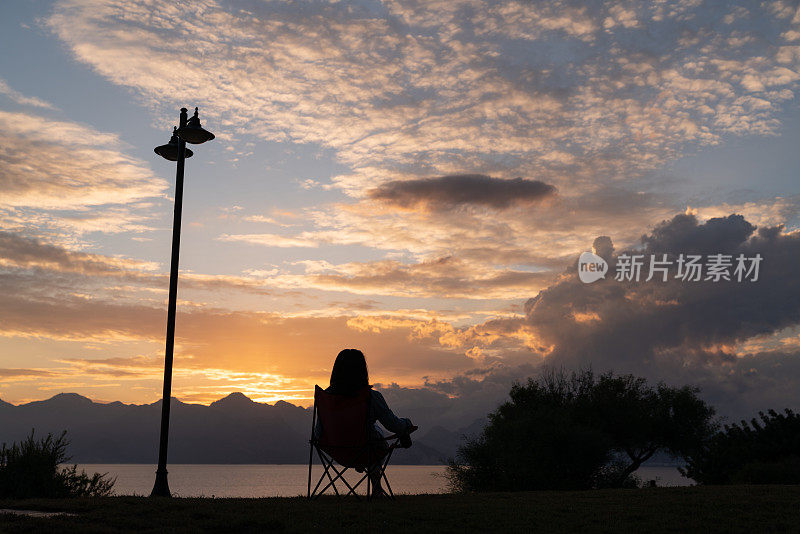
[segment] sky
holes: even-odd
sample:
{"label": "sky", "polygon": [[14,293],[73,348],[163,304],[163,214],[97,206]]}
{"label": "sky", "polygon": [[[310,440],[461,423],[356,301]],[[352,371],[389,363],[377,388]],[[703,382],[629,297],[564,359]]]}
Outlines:
{"label": "sky", "polygon": [[[283,399],[307,406],[315,383],[326,384],[336,352],[349,346],[365,350],[373,381],[401,406],[430,406],[456,421],[493,408],[512,384],[546,367],[636,373],[654,381],[697,385],[722,413],[737,416],[768,408],[800,407],[800,287],[793,276],[800,249],[799,151],[800,11],[795,1],[715,2],[696,0],[635,2],[430,0],[328,1],[6,0],[0,8],[0,193],[0,399],[18,404],[70,390],[100,401],[154,402],[161,394],[175,164],[158,158],[152,148],[167,142],[181,107],[198,107],[203,125],[217,136],[187,160],[173,395],[188,402],[208,403],[236,390],[264,403]],[[616,282],[612,276],[587,286],[577,279],[577,258],[592,250],[614,266],[620,254],[761,254],[764,259],[757,283]]]}

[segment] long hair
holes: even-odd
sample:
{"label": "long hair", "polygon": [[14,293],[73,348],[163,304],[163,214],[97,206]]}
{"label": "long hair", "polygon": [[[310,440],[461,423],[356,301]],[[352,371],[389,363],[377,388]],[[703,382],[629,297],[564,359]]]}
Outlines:
{"label": "long hair", "polygon": [[331,374],[329,391],[332,393],[346,395],[354,395],[362,388],[369,385],[369,379],[367,365],[364,355],[360,350],[354,349],[344,349],[337,356]]}

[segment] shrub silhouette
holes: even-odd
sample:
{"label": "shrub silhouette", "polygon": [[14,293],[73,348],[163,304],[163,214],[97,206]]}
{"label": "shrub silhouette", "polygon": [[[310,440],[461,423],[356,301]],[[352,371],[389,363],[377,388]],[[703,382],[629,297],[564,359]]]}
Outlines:
{"label": "shrub silhouette", "polygon": [[749,423],[744,420],[737,424],[727,425],[714,436],[707,445],[688,458],[686,467],[681,472],[702,484],[800,484],[800,416],[787,408],[782,414],[770,409],[767,413],[759,412],[759,417],[751,419]]}
{"label": "shrub silhouette", "polygon": [[447,471],[451,488],[462,491],[504,491],[550,489],[585,489],[595,487],[623,487],[636,485],[634,471],[657,452],[664,451],[676,457],[683,457],[696,452],[716,429],[713,419],[714,410],[697,397],[698,390],[689,387],[675,388],[662,384],[652,387],[645,380],[631,375],[615,376],[611,373],[596,376],[590,369],[578,373],[546,372],[524,385],[516,384],[511,388],[510,399],[489,415],[489,422],[480,435],[461,446],[455,459],[450,461]]}
{"label": "shrub silhouette", "polygon": [[19,444],[15,443],[8,447],[4,443],[0,449],[0,497],[20,498],[43,497],[47,498],[80,497],[86,496],[91,497],[106,496],[110,494],[116,479],[107,479],[105,474],[96,473],[90,476],[83,471],[77,472],[77,465],[60,467],[70,459],[66,453],[68,443],[65,430],[57,439],[51,434],[38,440],[34,439],[34,431]]}

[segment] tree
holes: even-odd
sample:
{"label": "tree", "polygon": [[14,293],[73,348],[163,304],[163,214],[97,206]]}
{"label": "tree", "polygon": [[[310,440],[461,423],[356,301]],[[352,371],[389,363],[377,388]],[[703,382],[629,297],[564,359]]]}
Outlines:
{"label": "tree", "polygon": [[50,434],[38,440],[34,439],[34,433],[32,430],[30,436],[19,444],[15,443],[9,448],[4,443],[0,449],[0,497],[22,498],[41,497],[53,498],[68,497],[96,497],[109,495],[116,479],[107,479],[105,474],[94,473],[91,477],[83,471],[77,472],[77,465],[60,467],[70,459],[65,452],[69,444],[65,430],[57,439]]}
{"label": "tree", "polygon": [[714,431],[713,410],[697,397],[698,390],[689,387],[675,388],[662,384],[652,387],[643,379],[628,375],[615,377],[611,372],[596,377],[591,370],[568,374],[551,370],[528,380],[526,385],[515,384],[510,390],[510,399],[489,416],[489,422],[478,437],[465,443],[447,468],[451,486],[458,490],[477,491],[552,489],[579,489],[610,486],[619,487],[632,484],[634,471],[657,452],[662,451],[681,457],[696,452]]}
{"label": "tree", "polygon": [[680,472],[702,484],[796,484],[800,483],[800,415],[788,409],[782,414],[770,409],[767,413],[759,412],[759,417],[751,419],[749,423],[743,419],[739,424],[727,425],[713,436],[706,445],[687,458],[687,465]]}
{"label": "tree", "polygon": [[585,410],[588,405],[592,382],[591,374],[571,375],[549,373],[536,380],[530,380],[526,386],[514,384],[510,392],[510,399],[489,416],[489,422],[480,436],[461,447],[456,460],[450,462],[448,472],[451,483],[456,489],[470,491],[506,491],[540,489],[567,489],[591,487],[593,479],[609,458],[609,445],[595,427],[587,422]]}
{"label": "tree", "polygon": [[620,486],[646,461],[658,452],[665,452],[676,458],[682,458],[697,452],[717,427],[713,419],[714,410],[698,397],[699,389],[686,386],[678,388],[659,383],[655,388],[648,385],[646,380],[629,375],[617,376],[608,373],[602,376],[594,383],[589,410],[601,431],[608,436],[615,457],[621,460],[616,479],[610,481],[612,485]]}

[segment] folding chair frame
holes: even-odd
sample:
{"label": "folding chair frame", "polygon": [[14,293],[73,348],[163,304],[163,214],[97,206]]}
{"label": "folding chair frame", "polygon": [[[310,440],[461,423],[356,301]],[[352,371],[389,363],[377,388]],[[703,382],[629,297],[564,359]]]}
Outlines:
{"label": "folding chair frame", "polygon": [[[313,436],[317,418],[316,400],[315,402],[312,414],[312,429],[309,454],[307,499],[316,499],[325,492],[328,488],[332,488],[337,497],[342,496],[335,482],[340,481],[348,490],[343,496],[353,495],[358,501],[362,497],[356,493],[357,488],[366,480],[367,484],[366,498],[370,500],[373,496],[374,488],[371,482],[370,474],[376,469],[380,469],[380,477],[384,482],[390,498],[394,500],[394,495],[385,472],[393,452],[400,444],[400,436],[395,434],[381,438],[387,442],[392,442],[388,447],[388,451],[380,463],[372,464],[372,447],[377,440],[360,447],[338,447],[358,450],[356,458],[363,458],[367,459],[364,475],[352,486],[343,475],[352,467],[342,465],[337,469],[337,462],[319,446],[319,441]],[[312,491],[311,485],[312,479],[312,469],[314,452],[315,450],[322,464],[323,472]],[[328,483],[320,489],[323,482],[327,477]],[[331,475],[332,470],[336,476]]]}

